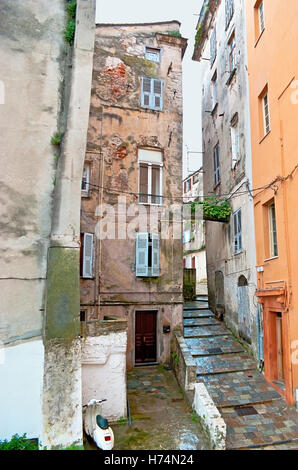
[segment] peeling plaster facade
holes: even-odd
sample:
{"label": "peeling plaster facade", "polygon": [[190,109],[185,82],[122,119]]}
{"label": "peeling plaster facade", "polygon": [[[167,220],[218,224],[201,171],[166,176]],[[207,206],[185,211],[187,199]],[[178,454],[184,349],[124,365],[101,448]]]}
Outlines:
{"label": "peeling plaster facade", "polygon": [[[0,439],[10,439],[13,434],[27,433],[27,438],[38,438],[41,446],[49,449],[82,444],[81,373],[79,314],[79,252],[81,181],[86,145],[94,38],[95,2],[91,0],[77,2],[75,46],[71,49],[64,41],[63,32],[66,23],[65,2],[61,0],[45,1],[2,1],[0,25],[1,47],[1,78],[5,91],[5,101],[0,106],[1,150],[1,220],[2,227],[0,240],[1,288],[0,339],[4,349],[0,366],[1,388],[1,413]],[[51,145],[51,137],[58,131],[64,133],[59,149]]]}
{"label": "peeling plaster facade", "polygon": [[[257,355],[257,329],[256,324],[257,302],[254,296],[256,285],[256,263],[254,229],[253,199],[248,191],[252,186],[252,171],[249,104],[245,12],[245,2],[240,0],[235,3],[233,15],[227,27],[226,20],[225,1],[210,2],[209,7],[203,7],[198,26],[198,39],[193,58],[200,61],[204,70],[202,108],[203,141],[204,195],[228,196],[238,192],[237,196],[230,198],[232,213],[229,224],[206,221],[206,245],[209,303],[212,310],[219,315],[224,317],[226,324],[239,334],[241,327],[240,310],[245,309],[247,335],[244,339],[251,341],[253,354]],[[242,249],[236,254],[234,242],[234,213],[241,209],[242,235]],[[237,162],[233,162],[231,128],[236,119],[238,123],[239,149]],[[219,161],[220,183],[215,184],[214,165],[214,149],[218,145],[219,150]],[[234,38],[235,44],[234,56],[235,66],[234,72],[230,71],[229,44]],[[214,63],[212,59],[211,41],[216,28],[216,46]],[[214,78],[218,89],[214,91]],[[244,287],[241,295],[239,287]],[[243,303],[242,293],[246,299]]]}
{"label": "peeling plaster facade", "polygon": [[[135,211],[139,210],[138,196],[139,188],[138,148],[159,149],[163,155],[163,197],[163,206],[157,206],[156,231],[160,232],[163,209],[174,203],[181,209],[181,200],[175,201],[170,197],[182,195],[182,72],[181,63],[187,40],[170,35],[179,31],[180,23],[173,21],[166,23],[127,25],[97,25],[93,66],[93,76],[87,148],[85,163],[90,169],[90,185],[88,197],[82,196],[81,233],[98,233],[98,224],[101,219],[95,209],[101,204],[109,204],[118,216],[126,211],[118,205],[118,196],[126,197],[127,206],[133,203]],[[87,321],[101,319],[111,316],[126,319],[128,323],[127,363],[129,368],[135,365],[135,311],[150,310],[156,311],[157,321],[157,362],[169,361],[171,336],[174,328],[182,328],[182,238],[173,239],[173,228],[174,224],[170,224],[168,239],[160,241],[160,276],[156,278],[136,278],[136,238],[119,237],[118,227],[116,223],[115,239],[108,238],[101,240],[94,236],[93,279],[81,279],[81,308]],[[163,111],[141,108],[141,80],[143,76],[165,80]],[[159,63],[145,59],[145,46],[160,49],[162,58]],[[136,215],[130,214],[124,224],[124,232],[129,228],[135,235],[140,229],[131,222]],[[170,325],[171,333],[163,333],[164,325]],[[150,206],[142,205],[142,209],[149,215]],[[143,231],[149,231],[149,225]]]}

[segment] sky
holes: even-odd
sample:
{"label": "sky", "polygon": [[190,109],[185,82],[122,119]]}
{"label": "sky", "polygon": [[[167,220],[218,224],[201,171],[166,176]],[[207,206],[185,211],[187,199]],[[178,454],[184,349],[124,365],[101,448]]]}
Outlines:
{"label": "sky", "polygon": [[183,120],[184,126],[183,163],[183,177],[199,169],[202,163],[202,154],[193,152],[202,152],[201,133],[201,92],[202,88],[201,69],[200,63],[196,62],[191,59],[193,52],[196,27],[203,0],[158,0],[151,0],[147,3],[140,0],[96,0],[96,22],[101,23],[140,23],[178,20],[181,24],[180,31],[183,37],[188,38],[188,46],[183,61],[183,80],[184,114]]}

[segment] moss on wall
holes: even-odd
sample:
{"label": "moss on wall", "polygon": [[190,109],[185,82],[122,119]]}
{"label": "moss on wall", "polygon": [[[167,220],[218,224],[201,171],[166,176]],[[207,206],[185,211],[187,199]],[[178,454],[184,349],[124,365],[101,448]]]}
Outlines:
{"label": "moss on wall", "polygon": [[45,335],[46,339],[63,338],[70,341],[79,335],[79,311],[80,307],[79,286],[79,250],[74,248],[53,247],[49,249],[48,264],[47,292],[46,307],[46,320]]}

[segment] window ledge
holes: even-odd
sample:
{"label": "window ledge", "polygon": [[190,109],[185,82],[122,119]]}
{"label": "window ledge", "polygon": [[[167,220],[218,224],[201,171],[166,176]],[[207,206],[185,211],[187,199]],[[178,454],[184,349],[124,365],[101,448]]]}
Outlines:
{"label": "window ledge", "polygon": [[220,187],[221,182],[217,183],[213,188],[214,192],[216,189],[218,189],[219,185]]}
{"label": "window ledge", "polygon": [[244,253],[243,248],[242,250],[234,253],[234,256],[236,256],[240,255]]}
{"label": "window ledge", "polygon": [[255,43],[254,47],[256,48],[260,40],[264,33],[265,29],[266,28],[264,28],[261,33],[260,33],[258,38]]}
{"label": "window ledge", "polygon": [[264,259],[264,263],[267,262],[274,260],[279,258],[279,256],[274,256],[266,259]]}
{"label": "window ledge", "polygon": [[271,132],[271,129],[269,132],[265,134],[263,138],[259,141],[259,144],[261,144],[267,137]]}

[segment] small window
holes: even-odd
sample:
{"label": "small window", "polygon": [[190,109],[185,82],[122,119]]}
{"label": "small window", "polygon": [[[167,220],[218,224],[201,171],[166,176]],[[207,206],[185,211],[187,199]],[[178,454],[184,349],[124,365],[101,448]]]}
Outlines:
{"label": "small window", "polygon": [[86,320],[86,310],[82,310],[84,311],[80,311],[80,320],[81,322],[85,322]]}
{"label": "small window", "polygon": [[259,28],[259,36],[262,33],[265,28],[264,11],[264,4],[262,0],[258,8],[258,12]]}
{"label": "small window", "polygon": [[236,254],[241,252],[242,250],[242,230],[241,213],[241,209],[240,209],[234,213],[234,253]]}
{"label": "small window", "polygon": [[216,33],[216,29],[214,26],[214,28],[211,35],[210,42],[210,50],[211,68],[216,58],[217,52],[217,44]]}
{"label": "small window", "polygon": [[159,249],[160,241],[159,234],[151,233],[138,233],[136,240],[136,277],[157,277],[160,275],[159,258]]}
{"label": "small window", "polygon": [[190,191],[192,187],[191,178],[189,178],[186,182],[186,192],[189,192]]}
{"label": "small window", "polygon": [[278,255],[277,235],[276,220],[275,204],[273,203],[268,206],[269,224],[270,247],[270,257],[277,257]]}
{"label": "small window", "polygon": [[85,164],[83,168],[83,172],[81,188],[82,195],[87,196],[89,195],[90,177],[90,166],[89,164]]}
{"label": "small window", "polygon": [[238,113],[236,113],[231,122],[230,133],[231,131],[232,152],[232,168],[234,169],[237,163],[240,159],[240,143],[239,130],[239,126]]}
{"label": "small window", "polygon": [[83,233],[85,234],[81,234],[81,252],[80,261],[81,259],[80,267],[80,271],[81,277],[86,278],[93,278],[93,253],[94,249],[93,244],[94,235],[90,233]]}
{"label": "small window", "polygon": [[228,42],[228,65],[230,74],[231,74],[235,71],[236,67],[236,49],[235,32],[233,32]]}
{"label": "small window", "polygon": [[219,145],[216,145],[216,146],[213,151],[214,169],[214,186],[217,186],[220,182],[220,173],[219,154]]}
{"label": "small window", "polygon": [[269,108],[268,91],[266,91],[262,98],[263,117],[264,125],[264,135],[267,135],[270,131],[270,119]]}
{"label": "small window", "polygon": [[194,175],[193,178],[193,184],[195,184],[199,182],[199,175],[197,174],[198,175]]}
{"label": "small window", "polygon": [[139,171],[139,202],[145,204],[154,204],[158,205],[162,204],[162,172],[163,160],[161,151],[145,149],[138,149]]}
{"label": "small window", "polygon": [[156,62],[160,62],[160,56],[161,58],[160,49],[150,48],[151,47],[146,47],[145,58],[148,60]]}
{"label": "small window", "polygon": [[162,80],[146,77],[142,77],[141,82],[141,106],[145,108],[156,110],[163,110],[163,82]]}
{"label": "small window", "polygon": [[211,85],[212,103],[212,108],[213,110],[218,103],[218,88],[217,75],[217,71],[216,71],[213,76],[211,81]]}
{"label": "small window", "polygon": [[225,23],[226,29],[227,29],[230,23],[234,13],[234,0],[226,0],[225,3]]}

